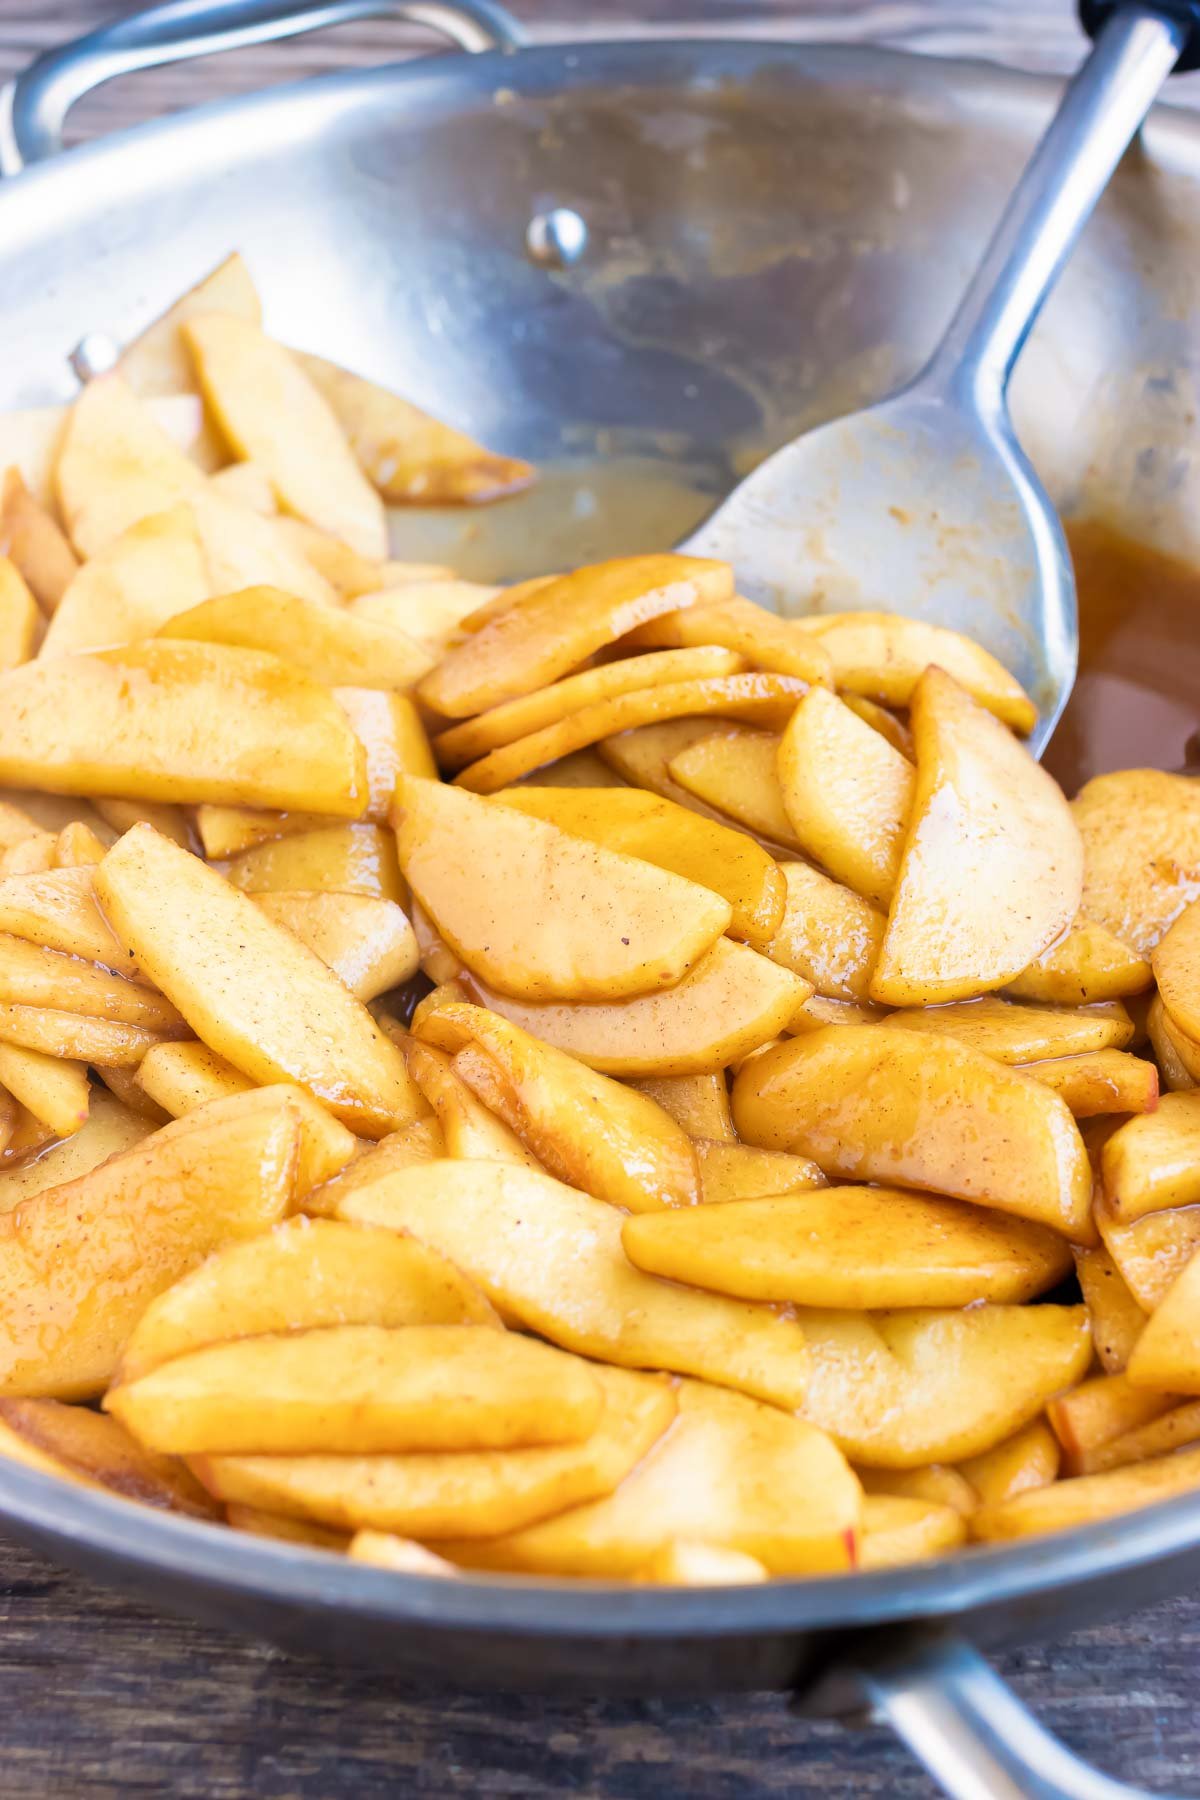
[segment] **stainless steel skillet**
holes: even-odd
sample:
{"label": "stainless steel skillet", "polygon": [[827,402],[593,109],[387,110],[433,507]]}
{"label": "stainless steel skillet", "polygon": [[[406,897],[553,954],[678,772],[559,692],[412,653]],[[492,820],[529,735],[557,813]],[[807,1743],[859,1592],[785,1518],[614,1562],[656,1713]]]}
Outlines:
{"label": "stainless steel skillet", "polygon": [[[916,370],[942,325],[1053,102],[1053,85],[991,69],[863,51],[710,41],[500,49],[516,37],[495,9],[445,4],[388,8],[438,24],[480,55],[339,76],[193,112],[59,157],[59,129],[69,102],[112,73],[217,46],[203,22],[218,20],[227,47],[381,8],[334,0],[318,7],[174,5],[114,27],[35,70],[7,94],[1,155],[12,179],[0,184],[0,405],[67,397],[74,385],[62,353],[89,331],[126,335],[234,246],[247,253],[279,334],[392,382],[511,449],[556,465],[538,494],[481,518],[400,521],[397,544],[509,569],[679,538],[739,469],[805,425],[872,398]],[[822,1685],[828,1705],[878,1705],[954,1794],[1111,1794],[1050,1743],[991,1677],[974,1648],[1054,1632],[1175,1592],[1200,1574],[1200,1502],[1181,1502],[1088,1531],[901,1571],[744,1590],[685,1592],[401,1577],[143,1512],[16,1467],[0,1468],[0,1519],[77,1567],[188,1612],[324,1654],[475,1685],[645,1693]],[[1014,407],[1026,445],[1061,506],[1093,510],[1166,548],[1200,554],[1194,426],[1200,331],[1194,276],[1200,228],[1200,127],[1163,109],[1106,197],[1027,354]]]}

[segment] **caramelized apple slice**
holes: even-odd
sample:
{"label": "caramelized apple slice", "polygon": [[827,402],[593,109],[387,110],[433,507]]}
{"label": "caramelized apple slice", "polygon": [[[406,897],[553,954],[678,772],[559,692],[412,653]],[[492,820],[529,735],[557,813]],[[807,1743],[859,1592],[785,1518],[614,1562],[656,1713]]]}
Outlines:
{"label": "caramelized apple slice", "polygon": [[732,572],[725,563],[671,554],[622,558],[588,566],[502,599],[487,623],[452,650],[421,684],[420,697],[434,711],[452,719],[473,715],[543,687],[583,665],[590,656],[654,616],[705,600],[725,598],[732,590]]}
{"label": "caramelized apple slice", "polygon": [[1133,1025],[1119,1001],[1086,1008],[1053,1008],[1006,1001],[989,995],[976,1000],[900,1010],[887,1016],[886,1026],[952,1037],[1006,1064],[1034,1063],[1043,1058],[1064,1057],[1122,1047],[1133,1037]]}
{"label": "caramelized apple slice", "polygon": [[974,702],[951,678],[935,667],[922,676],[914,692],[912,717],[917,756],[917,783],[898,884],[871,989],[873,999],[889,1005],[921,1005],[966,998],[1008,984],[1066,929],[1079,911],[1083,850],[1062,791],[992,715]]}
{"label": "caramelized apple slice", "polygon": [[1178,1031],[1194,1040],[1200,1040],[1200,903],[1194,903],[1183,910],[1155,948],[1152,955],[1153,971],[1164,1007]]}
{"label": "caramelized apple slice", "polygon": [[91,558],[109,542],[150,514],[159,514],[188,499],[204,487],[204,475],[118,375],[107,374],[88,383],[70,410],[57,459],[56,482],[61,515],[78,553]]}
{"label": "caramelized apple slice", "polygon": [[79,569],[79,563],[57,522],[26,486],[19,469],[10,465],[5,471],[0,487],[0,551],[9,558],[33,594],[43,614],[51,618]]}
{"label": "caramelized apple slice", "polygon": [[831,1573],[854,1567],[861,1505],[860,1486],[829,1438],[800,1419],[697,1381],[684,1381],[679,1388],[679,1415],[673,1428],[610,1497],[576,1508],[512,1536],[448,1547],[452,1555],[473,1567],[611,1579],[634,1577],[674,1539],[687,1538],[748,1556],[776,1575]]}
{"label": "caramelized apple slice", "polygon": [[269,652],[326,683],[383,689],[408,688],[430,665],[429,658],[419,646],[400,632],[305,600],[272,587],[258,586],[227,594],[178,610],[161,625],[159,635],[169,639],[194,640]]}
{"label": "caramelized apple slice", "polygon": [[456,1056],[455,1068],[485,1103],[494,1108],[551,1174],[596,1197],[637,1212],[693,1204],[700,1198],[696,1157],[686,1132],[656,1102],[594,1071],[481,1007],[453,1004],[429,1013],[420,1028],[422,1037],[454,1053],[471,1044],[484,1054],[490,1070]]}
{"label": "caramelized apple slice", "polygon": [[256,905],[319,957],[358,999],[367,1002],[408,980],[418,968],[417,944],[410,923],[398,904],[390,899],[368,895],[303,891],[284,891],[255,895]]}
{"label": "caramelized apple slice", "polygon": [[145,517],[111,540],[81,568],[72,581],[50,623],[39,653],[43,656],[110,647],[153,635],[172,613],[205,601],[209,592],[208,576],[192,512],[186,505],[179,505],[166,512]]}
{"label": "caramelized apple slice", "polygon": [[989,1451],[961,1462],[958,1469],[971,1486],[980,1504],[990,1505],[1027,1491],[1048,1485],[1057,1478],[1061,1457],[1060,1447],[1053,1432],[1043,1419],[1037,1419]]}
{"label": "caramelized apple slice", "polygon": [[736,1142],[736,1134],[732,1122],[727,1083],[724,1071],[703,1075],[632,1078],[626,1084],[651,1099],[679,1123],[692,1141]]}
{"label": "caramelized apple slice", "polygon": [[1016,731],[1028,734],[1037,720],[1036,706],[1011,674],[977,642],[957,632],[902,615],[867,611],[812,615],[795,621],[797,628],[812,634],[830,658],[833,686],[892,707],[908,708],[920,679],[931,665],[945,671],[979,704]]}
{"label": "caramelized apple slice", "polygon": [[951,1039],[873,1026],[848,1026],[809,1032],[762,1054],[743,1067],[733,1085],[733,1112],[740,1135],[750,1142],[813,1157],[826,1173],[850,1180],[897,1183],[980,1203],[1053,1227],[1077,1242],[1091,1242],[1091,1169],[1080,1133],[1062,1099],[1034,1081]]}
{"label": "caramelized apple slice", "polygon": [[1106,1141],[1101,1154],[1101,1170],[1106,1208],[1113,1219],[1128,1224],[1148,1214],[1200,1204],[1200,1092],[1163,1095],[1156,1112],[1129,1120]]}
{"label": "caramelized apple slice", "polygon": [[807,863],[791,862],[781,868],[787,890],[787,903],[778,931],[765,952],[774,961],[807,979],[822,997],[862,1003],[867,999],[870,979],[886,927],[885,916],[850,889],[835,882]]}
{"label": "caramelized apple slice", "polygon": [[338,1208],[341,1218],[403,1230],[440,1251],[475,1281],[502,1314],[566,1349],[627,1367],[668,1369],[736,1388],[786,1408],[798,1406],[807,1383],[807,1355],[800,1327],[769,1308],[660,1281],[631,1266],[621,1247],[622,1214],[615,1208],[542,1175],[506,1164],[446,1161],[409,1168],[345,1196]]}
{"label": "caramelized apple slice", "polygon": [[700,1166],[702,1198],[706,1205],[777,1195],[824,1186],[827,1180],[814,1161],[784,1152],[765,1150],[741,1143],[696,1139],[695,1148]]}
{"label": "caramelized apple slice", "polygon": [[364,753],[328,691],[275,657],[224,646],[151,640],[98,654],[43,658],[0,676],[0,780],[62,792],[169,801],[225,801],[250,805],[312,808],[339,817],[357,817],[366,800]]}
{"label": "caramelized apple slice", "polygon": [[1071,1005],[1085,1005],[1123,998],[1143,992],[1154,980],[1150,963],[1126,946],[1105,927],[1089,920],[1078,920],[1066,935],[1037,958],[1006,988],[1013,998]]}
{"label": "caramelized apple slice", "polygon": [[339,595],[304,554],[289,541],[276,518],[264,517],[210,483],[188,499],[204,551],[211,593],[226,594],[257,587],[273,587],[318,605],[338,606]]}
{"label": "caramelized apple slice", "polygon": [[804,688],[794,677],[750,673],[662,684],[587,705],[574,715],[491,752],[456,776],[457,784],[482,793],[494,793],[544,765],[613,735],[655,722],[710,714],[778,727],[784,726]]}
{"label": "caramelized apple slice", "polygon": [[1148,956],[1182,910],[1200,896],[1200,784],[1186,777],[1145,769],[1106,774],[1087,782],[1071,805],[1084,847],[1084,884],[1081,910],[1143,956]]}
{"label": "caramelized apple slice", "polygon": [[96,893],[119,939],[209,1046],[257,1082],[295,1081],[363,1135],[380,1137],[421,1111],[401,1057],[362,1006],[316,957],[203,863],[142,824],[125,835],[95,873]]}
{"label": "caramelized apple slice", "polygon": [[827,690],[815,688],[799,703],[779,745],[778,767],[784,805],[799,844],[833,876],[869,900],[886,905],[897,879],[904,831],[912,801],[914,774],[909,762]]}
{"label": "caramelized apple slice", "polygon": [[1000,1541],[1063,1530],[1108,1519],[1195,1489],[1200,1485],[1200,1448],[1098,1474],[1054,1483],[981,1508],[972,1519],[972,1535],[983,1542]]}
{"label": "caramelized apple slice", "polygon": [[721,938],[688,975],[670,989],[621,1001],[587,1004],[518,1002],[471,976],[464,979],[469,997],[595,1069],[608,1074],[631,1077],[712,1073],[740,1060],[785,1029],[809,993],[809,984],[747,947]]}
{"label": "caramelized apple slice", "polygon": [[414,894],[446,940],[473,973],[515,997],[527,1000],[618,999],[674,986],[718,940],[732,919],[731,906],[710,890],[638,859],[600,848],[543,821],[434,782],[406,778],[396,839],[401,869]]}
{"label": "caramelized apple slice", "polygon": [[494,750],[545,729],[595,703],[669,683],[705,679],[736,674],[744,667],[742,658],[719,648],[708,647],[626,658],[593,667],[495,707],[439,734],[433,743],[440,765],[450,771],[460,769]]}
{"label": "caramelized apple slice", "polygon": [[414,1452],[401,1455],[215,1456],[195,1459],[195,1471],[211,1493],[224,1500],[351,1530],[382,1529],[423,1539],[456,1536],[497,1537],[611,1492],[670,1426],[676,1411],[675,1393],[659,1378],[596,1365],[593,1373],[606,1399],[597,1430],[580,1443],[499,1451]]}
{"label": "caramelized apple slice", "polygon": [[387,556],[387,528],[383,505],[359,469],[335,414],[287,350],[266,336],[252,320],[215,312],[188,317],[179,328],[194,360],[201,388],[225,438],[240,457],[258,463],[269,475],[282,507],[342,540],[365,557],[381,560]]}
{"label": "caramelized apple slice", "polygon": [[492,453],[469,436],[440,421],[398,395],[317,356],[297,352],[297,361],[334,411],[368,480],[391,502],[436,505],[451,503],[475,504],[500,499],[528,485],[536,477],[533,467],[522,459]]}
{"label": "caramelized apple slice", "polygon": [[787,620],[737,594],[730,599],[666,614],[637,629],[628,641],[639,648],[721,645],[742,655],[751,666],[767,671],[794,676],[810,684],[831,685],[831,664],[822,644],[797,621]]}
{"label": "caramelized apple slice", "polygon": [[145,1095],[172,1117],[178,1117],[212,1100],[225,1099],[251,1089],[256,1084],[198,1040],[157,1044],[147,1051],[138,1067],[137,1080]]}
{"label": "caramelized apple slice", "polygon": [[1181,1271],[1160,1301],[1133,1348],[1128,1365],[1128,1378],[1135,1388],[1148,1388],[1177,1393],[1200,1393],[1200,1258],[1194,1257]]}
{"label": "caramelized apple slice", "polygon": [[1095,1218],[1103,1243],[1135,1301],[1148,1314],[1156,1310],[1178,1275],[1200,1249],[1200,1206],[1148,1213],[1131,1223],[1120,1223],[1102,1203],[1096,1207]]}
{"label": "caramelized apple slice", "polygon": [[1113,1114],[1140,1114],[1154,1112],[1160,1102],[1158,1073],[1152,1061],[1115,1049],[1102,1049],[1094,1052],[1042,1060],[1024,1065],[1023,1071],[1062,1096],[1076,1119]]}
{"label": "caramelized apple slice", "polygon": [[917,1499],[884,1494],[868,1495],[864,1498],[859,1566],[865,1570],[897,1567],[925,1560],[959,1547],[967,1538],[967,1525],[961,1513],[952,1507]]}
{"label": "caramelized apple slice", "polygon": [[1089,1310],[1097,1357],[1106,1373],[1119,1373],[1126,1368],[1130,1355],[1144,1328],[1147,1315],[1134,1297],[1107,1248],[1102,1245],[1092,1248],[1074,1248],[1077,1275],[1084,1300]]}
{"label": "caramelized apple slice", "polygon": [[230,859],[224,871],[232,885],[254,895],[305,892],[366,896],[398,903],[405,894],[392,833],[372,824],[326,824],[259,844]]}
{"label": "caramelized apple slice", "polygon": [[1072,1268],[1069,1247],[1056,1232],[955,1201],[928,1198],[889,1188],[840,1186],[784,1196],[739,1200],[624,1221],[622,1241],[629,1259],[649,1273],[751,1300],[853,1309],[969,1305],[982,1299],[1017,1304],[1053,1287]]}
{"label": "caramelized apple slice", "polygon": [[801,1315],[813,1358],[813,1372],[802,1414],[830,1434],[853,1462],[901,1469],[975,1456],[995,1446],[1037,1416],[1050,1397],[1082,1376],[1093,1351],[1085,1307],[984,1305],[963,1310],[911,1310],[883,1313],[805,1310]]}
{"label": "caramelized apple slice", "polygon": [[624,786],[595,788],[586,785],[579,787],[522,786],[497,793],[496,801],[558,826],[562,830],[622,854],[637,857],[708,888],[722,896],[732,906],[729,934],[762,948],[781,925],[784,902],[784,874],[765,851],[739,831],[717,824],[657,796]]}
{"label": "caramelized apple slice", "polygon": [[779,734],[732,726],[695,741],[668,762],[669,777],[693,795],[748,830],[787,849],[797,850],[801,847],[784,807],[778,771]]}

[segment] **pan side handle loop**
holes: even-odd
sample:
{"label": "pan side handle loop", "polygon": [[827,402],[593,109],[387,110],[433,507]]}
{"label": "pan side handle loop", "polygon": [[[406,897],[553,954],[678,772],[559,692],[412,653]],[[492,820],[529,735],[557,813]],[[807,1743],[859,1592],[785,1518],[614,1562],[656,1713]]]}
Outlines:
{"label": "pan side handle loop", "polygon": [[7,177],[61,152],[66,114],[84,94],[117,76],[197,56],[242,48],[369,17],[395,16],[439,32],[465,51],[514,50],[522,43],[518,25],[495,0],[168,0],[162,4],[103,26],[80,39],[42,55],[0,95],[0,171]]}
{"label": "pan side handle loop", "polygon": [[911,1632],[889,1638],[886,1647],[862,1649],[853,1663],[854,1682],[876,1721],[889,1725],[951,1800],[1150,1800],[1146,1790],[1130,1787],[1089,1768],[1042,1726],[969,1642],[948,1632]]}

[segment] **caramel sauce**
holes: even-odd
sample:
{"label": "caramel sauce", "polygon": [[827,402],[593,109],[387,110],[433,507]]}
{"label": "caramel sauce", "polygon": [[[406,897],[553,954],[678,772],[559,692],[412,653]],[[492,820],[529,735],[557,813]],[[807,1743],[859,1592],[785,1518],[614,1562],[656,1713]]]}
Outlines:
{"label": "caramel sauce", "polygon": [[1130,541],[1097,521],[1065,524],[1078,584],[1081,648],[1079,673],[1074,692],[1045,757],[1045,764],[1071,795],[1091,776],[1126,767],[1151,767],[1177,771],[1190,763],[1200,772],[1200,569]]}

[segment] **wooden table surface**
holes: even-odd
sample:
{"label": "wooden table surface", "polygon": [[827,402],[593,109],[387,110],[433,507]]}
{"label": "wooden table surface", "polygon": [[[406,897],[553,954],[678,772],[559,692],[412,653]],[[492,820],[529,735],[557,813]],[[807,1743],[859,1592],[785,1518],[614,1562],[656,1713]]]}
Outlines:
{"label": "wooden table surface", "polygon": [[[0,1540],[0,1796],[167,1795],[219,1800],[360,1796],[577,1796],[622,1800],[743,1800],[762,1795],[928,1795],[930,1785],[886,1734],[802,1720],[777,1696],[685,1704],[478,1698],[441,1690],[401,1694],[386,1680],[297,1660],[133,1605]],[[1024,1699],[1079,1752],[1128,1781],[1200,1794],[1200,1600],[1190,1598],[1005,1659],[1002,1669]],[[868,38],[932,53],[986,56],[1031,67],[1069,69],[1083,46],[1065,0],[643,0],[515,0],[513,9],[534,33],[551,38],[592,31],[696,29],[850,41]],[[396,54],[422,40],[387,20],[115,83],[80,107],[75,126],[85,136],[208,96]],[[0,76],[121,10],[120,0],[0,0]],[[1194,98],[1200,75],[1177,88],[1176,98]]]}

